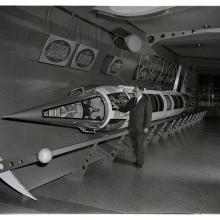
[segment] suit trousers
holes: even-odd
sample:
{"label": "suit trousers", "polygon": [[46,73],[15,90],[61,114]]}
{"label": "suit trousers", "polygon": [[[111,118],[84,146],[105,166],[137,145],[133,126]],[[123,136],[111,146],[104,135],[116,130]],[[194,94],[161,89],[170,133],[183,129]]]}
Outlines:
{"label": "suit trousers", "polygon": [[144,163],[144,148],[143,143],[144,145],[145,136],[144,132],[140,132],[132,129],[129,129],[129,133],[131,140],[132,143],[134,147],[134,152],[136,156],[136,162],[139,164],[143,165]]}

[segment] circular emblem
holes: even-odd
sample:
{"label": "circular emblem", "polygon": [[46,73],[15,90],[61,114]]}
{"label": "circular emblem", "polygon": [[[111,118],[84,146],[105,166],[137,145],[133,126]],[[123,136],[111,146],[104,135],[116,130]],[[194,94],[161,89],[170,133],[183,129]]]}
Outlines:
{"label": "circular emblem", "polygon": [[85,68],[92,64],[93,60],[94,62],[95,55],[93,51],[94,50],[88,49],[84,49],[80,51],[77,55],[75,61],[78,66],[82,68]]}
{"label": "circular emblem", "polygon": [[113,74],[117,74],[121,69],[123,64],[123,61],[119,59],[116,59],[112,64],[110,68],[110,72]]}
{"label": "circular emblem", "polygon": [[45,55],[49,61],[57,63],[60,62],[65,61],[69,56],[71,52],[71,47],[66,41],[60,40],[56,40],[48,44],[45,50]]}
{"label": "circular emblem", "polygon": [[144,69],[143,67],[137,75],[136,79],[144,81],[148,75],[148,69],[145,67]]}

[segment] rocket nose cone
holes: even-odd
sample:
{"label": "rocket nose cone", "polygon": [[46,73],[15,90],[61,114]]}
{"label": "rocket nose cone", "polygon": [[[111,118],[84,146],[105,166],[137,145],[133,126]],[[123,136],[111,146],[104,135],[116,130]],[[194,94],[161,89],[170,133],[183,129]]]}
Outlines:
{"label": "rocket nose cone", "polygon": [[3,116],[3,118],[1,119],[7,120],[11,120],[28,121],[37,121],[41,119],[42,119],[42,112],[37,109],[28,109],[30,110],[26,110],[15,113],[9,115]]}
{"label": "rocket nose cone", "polygon": [[6,115],[1,118],[4,120],[22,120],[22,117],[18,116],[21,115],[16,113],[14,114]]}
{"label": "rocket nose cone", "polygon": [[16,120],[17,118],[17,113],[14,114],[6,115],[1,118],[4,120]]}
{"label": "rocket nose cone", "polygon": [[2,117],[3,121],[5,119],[10,119],[10,115],[7,115]]}

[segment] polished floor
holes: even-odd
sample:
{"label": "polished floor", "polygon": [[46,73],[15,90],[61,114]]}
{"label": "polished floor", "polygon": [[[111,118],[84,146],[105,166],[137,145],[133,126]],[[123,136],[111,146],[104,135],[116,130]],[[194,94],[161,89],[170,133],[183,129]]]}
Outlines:
{"label": "polished floor", "polygon": [[[145,151],[145,163],[143,169],[137,169],[125,160],[119,159],[111,166],[104,166],[101,162],[91,166],[88,170],[83,180],[76,181],[73,174],[70,174],[31,191],[38,198],[38,202],[27,199],[21,199],[21,196],[0,182],[0,213],[220,213],[220,119],[205,119],[205,120],[172,135],[155,143],[152,142]],[[124,157],[128,160],[132,160],[132,153],[127,153]]]}

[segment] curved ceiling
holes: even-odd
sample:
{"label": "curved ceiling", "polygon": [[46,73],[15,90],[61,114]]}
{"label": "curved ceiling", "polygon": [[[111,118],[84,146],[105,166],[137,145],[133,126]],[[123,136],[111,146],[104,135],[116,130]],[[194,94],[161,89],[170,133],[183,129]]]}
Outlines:
{"label": "curved ceiling", "polygon": [[128,20],[140,20],[147,19],[152,17],[159,16],[164,14],[169,13],[169,9],[173,8],[173,6],[100,6],[93,8],[99,13],[105,13],[112,16]]}
{"label": "curved ceiling", "polygon": [[[87,11],[87,15],[95,22],[98,22],[111,30],[121,27],[131,33],[138,33],[145,37],[153,34],[191,30],[201,30],[206,26],[211,29],[216,28],[220,28],[220,6],[181,6],[164,8],[156,7],[133,7],[135,8],[125,7],[121,8],[112,6],[106,7],[97,6],[95,7],[87,7],[83,12]],[[160,44],[167,52],[171,53],[178,58],[187,58],[187,62],[196,64],[198,68],[206,66],[206,69],[212,69],[214,62],[215,68],[219,68],[215,73],[220,72],[220,36],[214,35],[210,35],[208,39],[204,39],[202,35],[195,35],[194,39],[186,38],[178,39],[176,38],[170,39],[170,42],[160,42]],[[156,10],[161,11],[166,11],[166,13],[161,13],[160,16],[156,16]],[[102,11],[104,14],[97,13]],[[147,48],[151,49],[148,44]],[[82,7],[77,7],[81,10]]]}

